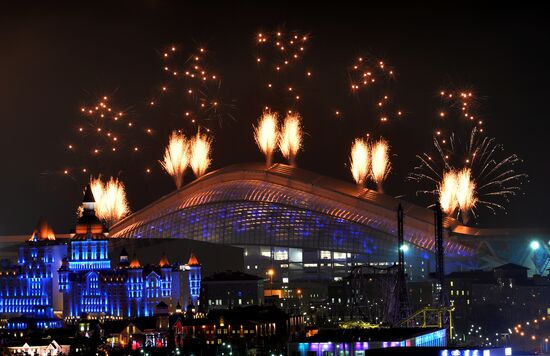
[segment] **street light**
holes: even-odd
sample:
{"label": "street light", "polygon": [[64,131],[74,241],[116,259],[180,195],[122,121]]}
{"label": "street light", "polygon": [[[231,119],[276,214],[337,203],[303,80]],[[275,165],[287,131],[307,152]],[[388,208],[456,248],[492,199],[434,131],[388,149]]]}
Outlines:
{"label": "street light", "polygon": [[272,296],[273,290],[273,277],[275,273],[275,272],[273,268],[270,268],[267,272],[267,274],[270,278],[270,296]]}
{"label": "street light", "polygon": [[540,243],[538,241],[534,240],[535,241],[531,241],[530,246],[530,247],[532,250],[536,250],[540,248]]}
{"label": "street light", "polygon": [[402,244],[404,245],[400,246],[400,250],[404,252],[405,253],[409,251],[409,246],[406,244]]}

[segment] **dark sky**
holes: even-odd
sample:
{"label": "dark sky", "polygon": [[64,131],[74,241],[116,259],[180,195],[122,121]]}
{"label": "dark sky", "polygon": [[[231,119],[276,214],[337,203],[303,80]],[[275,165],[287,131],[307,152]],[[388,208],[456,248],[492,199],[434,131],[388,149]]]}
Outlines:
{"label": "dark sky", "polygon": [[[386,184],[386,193],[419,202],[414,193],[417,187],[404,179],[416,163],[415,155],[431,149],[431,139],[438,107],[437,92],[448,87],[473,89],[481,101],[487,132],[505,146],[507,152],[516,152],[525,160],[520,169],[529,174],[529,182],[508,207],[508,213],[494,216],[485,211],[476,223],[480,226],[550,227],[545,211],[547,198],[550,194],[547,133],[547,112],[550,80],[548,36],[550,27],[542,7],[527,4],[516,8],[501,4],[482,8],[462,1],[444,5],[403,6],[393,3],[369,7],[357,2],[255,4],[251,2],[167,2],[163,1],[73,2],[53,2],[18,2],[14,8],[3,6],[0,16],[0,134],[1,186],[0,234],[30,234],[38,218],[45,215],[57,232],[66,232],[75,222],[75,211],[88,175],[75,172],[68,177],[61,174],[64,168],[87,164],[94,174],[116,175],[125,182],[132,210],[137,210],[174,189],[171,179],[162,173],[154,160],[160,158],[168,132],[182,119],[177,97],[160,104],[158,111],[147,110],[144,105],[163,82],[161,52],[173,44],[190,49],[204,44],[216,71],[223,79],[219,95],[235,104],[232,113],[236,121],[226,119],[221,127],[214,125],[213,170],[232,163],[263,160],[252,140],[251,127],[266,104],[285,111],[283,102],[261,94],[262,76],[255,62],[255,35],[259,32],[300,30],[311,37],[303,63],[314,72],[313,82],[304,86],[304,99],[298,108],[305,120],[305,150],[298,159],[299,167],[351,181],[346,165],[351,139],[369,131],[388,138],[393,148],[393,171]],[[142,141],[143,155],[105,155],[99,160],[67,153],[66,144],[78,142],[75,130],[81,119],[78,108],[108,94],[114,105],[123,108],[135,122],[154,122],[156,139]],[[349,92],[346,69],[359,54],[375,54],[395,67],[398,74],[392,88],[407,117],[381,128],[364,108],[373,104],[367,94],[358,99]],[[334,109],[343,110],[344,119],[335,119]],[[144,174],[145,166],[155,167],[152,174]]]}

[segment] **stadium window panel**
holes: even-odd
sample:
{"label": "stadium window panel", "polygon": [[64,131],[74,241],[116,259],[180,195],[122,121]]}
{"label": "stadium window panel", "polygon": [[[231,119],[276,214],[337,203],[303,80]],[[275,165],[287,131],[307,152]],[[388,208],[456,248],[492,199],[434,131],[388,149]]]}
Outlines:
{"label": "stadium window panel", "polygon": [[286,250],[276,250],[274,253],[274,259],[279,261],[282,260],[288,260],[288,250],[284,249]]}
{"label": "stadium window panel", "polygon": [[346,259],[346,253],[336,252],[334,252],[333,255],[335,260],[339,260]]}

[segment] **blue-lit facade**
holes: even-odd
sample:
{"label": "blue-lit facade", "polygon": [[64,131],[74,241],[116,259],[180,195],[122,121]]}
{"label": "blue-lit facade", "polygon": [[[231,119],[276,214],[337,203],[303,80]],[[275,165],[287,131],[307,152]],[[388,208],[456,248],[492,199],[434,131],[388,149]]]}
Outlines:
{"label": "blue-lit facade", "polygon": [[[130,260],[126,251],[122,252],[117,266],[111,266],[108,251],[109,238],[106,229],[95,215],[93,197],[87,190],[84,202],[84,209],[71,238],[68,257],[59,270],[59,291],[63,293],[63,316],[70,318],[80,317],[84,314],[94,317],[112,317],[116,318],[148,316],[153,315],[156,305],[163,301],[173,310],[180,301],[186,303],[180,289],[180,268],[171,265],[164,255],[157,265],[142,266],[136,255]],[[198,264],[183,269],[189,271],[189,291],[194,292],[198,277],[199,291],[200,289],[200,265]]]}
{"label": "blue-lit facade", "polygon": [[96,317],[136,317],[153,315],[156,305],[163,300],[168,305],[174,307],[180,300],[180,290],[174,287],[178,285],[179,272],[170,265],[141,266],[135,255],[131,263],[127,265],[121,263],[113,269],[110,264],[105,268],[80,268],[72,270],[66,265],[60,271],[60,289],[64,294],[64,316],[69,317],[77,317],[86,314]]}
{"label": "blue-lit facade", "polygon": [[[0,314],[4,317],[21,317],[42,318],[44,325],[49,325],[49,319],[54,317],[54,310],[60,310],[62,306],[62,295],[57,291],[58,269],[61,265],[62,259],[66,254],[67,246],[55,240],[55,236],[46,221],[42,220],[29,240],[19,247],[17,264],[0,269]],[[14,328],[16,324],[7,325]],[[24,325],[17,321],[18,325]]]}
{"label": "blue-lit facade", "polygon": [[202,268],[197,258],[192,254],[185,268],[188,270],[188,287],[190,304],[194,306],[199,306],[199,299],[201,290],[201,286],[202,274],[201,272]]}

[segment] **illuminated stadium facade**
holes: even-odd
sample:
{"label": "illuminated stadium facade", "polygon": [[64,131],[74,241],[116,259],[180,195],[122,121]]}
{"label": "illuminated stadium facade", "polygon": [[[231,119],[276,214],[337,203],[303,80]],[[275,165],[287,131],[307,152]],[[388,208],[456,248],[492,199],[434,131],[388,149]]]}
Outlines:
{"label": "illuminated stadium facade", "polygon": [[[268,269],[274,268],[276,282],[336,280],[348,275],[351,267],[358,264],[390,265],[397,261],[396,210],[399,203],[403,204],[405,215],[404,228],[405,240],[409,248],[405,259],[408,276],[413,280],[421,280],[435,269],[433,212],[428,209],[348,183],[282,164],[276,164],[267,169],[261,164],[241,164],[220,169],[203,176],[117,223],[111,230],[111,238],[183,238],[244,247],[246,272],[264,276]],[[529,251],[525,235],[513,238],[513,231],[475,229],[463,226],[455,219],[445,218],[445,236],[446,272],[488,267],[504,262],[513,262],[525,265],[537,272],[544,271],[550,261],[546,244],[538,251]],[[518,249],[526,252],[521,256],[516,253]]]}

